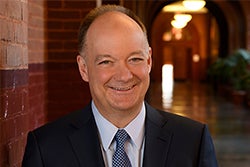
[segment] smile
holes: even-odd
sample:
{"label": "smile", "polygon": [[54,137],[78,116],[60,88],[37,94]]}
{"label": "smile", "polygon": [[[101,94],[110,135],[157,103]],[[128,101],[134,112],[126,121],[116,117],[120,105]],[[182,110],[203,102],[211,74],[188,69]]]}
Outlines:
{"label": "smile", "polygon": [[132,89],[135,85],[128,87],[109,87],[112,89],[118,91],[127,91]]}

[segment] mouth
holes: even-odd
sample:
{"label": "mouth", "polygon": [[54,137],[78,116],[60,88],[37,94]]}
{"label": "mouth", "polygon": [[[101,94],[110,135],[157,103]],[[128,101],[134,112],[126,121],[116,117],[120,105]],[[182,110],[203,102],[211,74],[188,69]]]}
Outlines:
{"label": "mouth", "polygon": [[131,85],[133,86],[123,87],[115,87],[111,86],[110,88],[116,91],[128,91],[135,87],[135,85]]}

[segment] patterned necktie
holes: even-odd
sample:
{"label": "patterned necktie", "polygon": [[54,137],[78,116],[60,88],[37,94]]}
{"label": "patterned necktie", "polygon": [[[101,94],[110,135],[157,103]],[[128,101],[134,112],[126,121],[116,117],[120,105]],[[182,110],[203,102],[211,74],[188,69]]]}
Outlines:
{"label": "patterned necktie", "polygon": [[121,130],[118,130],[114,138],[115,138],[116,144],[116,150],[113,156],[112,163],[112,167],[131,167],[131,164],[127,155],[125,151],[124,145],[126,141],[129,137],[129,136],[125,130],[123,129],[119,129]]}

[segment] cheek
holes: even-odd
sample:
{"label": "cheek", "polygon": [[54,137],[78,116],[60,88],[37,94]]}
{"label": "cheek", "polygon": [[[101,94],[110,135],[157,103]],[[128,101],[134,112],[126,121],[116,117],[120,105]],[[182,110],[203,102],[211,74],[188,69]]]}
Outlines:
{"label": "cheek", "polygon": [[150,68],[147,66],[143,66],[139,68],[138,67],[133,69],[134,74],[140,78],[143,79],[143,78],[147,78],[148,77],[150,72]]}
{"label": "cheek", "polygon": [[92,71],[90,75],[91,75],[90,78],[92,78],[93,84],[100,83],[104,83],[108,81],[110,77],[110,72],[106,70],[97,70],[99,69]]}

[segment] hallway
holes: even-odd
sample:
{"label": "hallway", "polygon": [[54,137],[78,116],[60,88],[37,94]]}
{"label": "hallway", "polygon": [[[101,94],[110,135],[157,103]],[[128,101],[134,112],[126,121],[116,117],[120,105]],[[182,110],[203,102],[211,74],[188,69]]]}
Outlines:
{"label": "hallway", "polygon": [[171,86],[163,89],[161,83],[151,83],[151,85],[148,94],[148,102],[153,106],[157,108],[191,118],[198,121],[208,124],[212,136],[214,141],[215,149],[216,149],[218,162],[220,167],[247,167],[250,163],[250,109],[246,107],[234,105],[223,97],[217,96],[215,92],[211,88],[211,87],[205,84],[194,84],[183,82],[175,82],[171,88]]}

